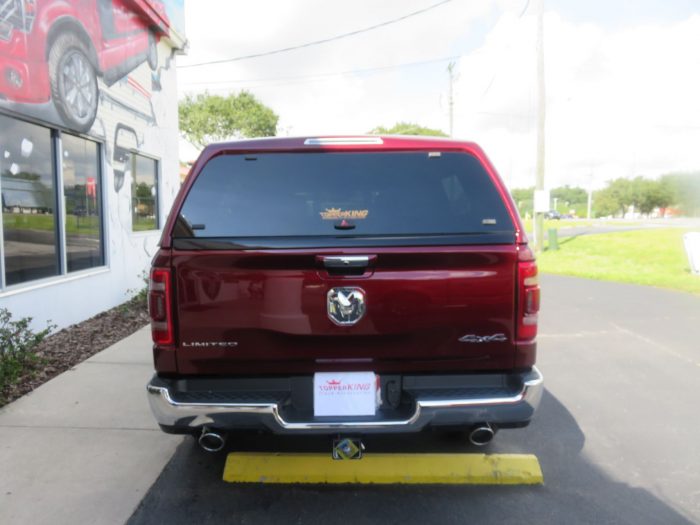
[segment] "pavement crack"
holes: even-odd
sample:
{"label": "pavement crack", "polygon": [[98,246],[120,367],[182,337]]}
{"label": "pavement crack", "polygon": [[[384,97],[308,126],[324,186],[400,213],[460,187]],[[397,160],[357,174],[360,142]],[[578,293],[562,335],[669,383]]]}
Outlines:
{"label": "pavement crack", "polygon": [[691,359],[671,348],[652,339],[639,334],[631,330],[625,328],[613,322],[609,323],[618,331],[634,338],[660,350],[665,353],[681,360],[687,363],[700,367],[700,362]]}

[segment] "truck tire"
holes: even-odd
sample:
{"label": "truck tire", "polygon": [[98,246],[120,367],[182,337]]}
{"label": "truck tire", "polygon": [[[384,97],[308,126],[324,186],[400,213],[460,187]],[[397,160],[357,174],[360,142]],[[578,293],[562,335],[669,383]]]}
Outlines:
{"label": "truck tire", "polygon": [[98,94],[97,77],[95,69],[89,58],[89,53],[86,46],[78,36],[70,32],[64,32],[57,37],[50,49],[48,61],[51,94],[54,105],[65,125],[71,129],[84,133],[90,129],[96,117],[98,102]]}

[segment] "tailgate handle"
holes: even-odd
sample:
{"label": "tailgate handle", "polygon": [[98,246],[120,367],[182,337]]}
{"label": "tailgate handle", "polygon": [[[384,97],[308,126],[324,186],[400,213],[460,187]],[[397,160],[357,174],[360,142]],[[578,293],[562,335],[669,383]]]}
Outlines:
{"label": "tailgate handle", "polygon": [[364,255],[359,256],[317,256],[317,261],[319,261],[327,268],[367,268],[376,258],[375,254],[371,256]]}

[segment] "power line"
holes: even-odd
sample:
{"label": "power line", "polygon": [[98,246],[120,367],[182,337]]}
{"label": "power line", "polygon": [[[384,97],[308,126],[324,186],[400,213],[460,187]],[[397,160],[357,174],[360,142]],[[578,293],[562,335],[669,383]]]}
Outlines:
{"label": "power line", "polygon": [[408,67],[457,60],[464,55],[454,55],[451,56],[421,61],[411,62],[377,67],[316,74],[279,77],[272,77],[253,79],[225,80],[217,81],[203,81],[184,83],[179,84],[183,86],[211,85],[228,84],[246,84],[258,82],[262,83],[292,80],[298,80],[317,79],[336,76],[345,76],[357,74],[377,72]]}
{"label": "power line", "polygon": [[236,57],[176,66],[181,69],[239,61],[273,55],[336,41],[397,23],[407,19],[425,13],[450,2],[453,0],[442,0],[427,7],[387,21],[361,29],[315,41],[265,52],[258,53]]}

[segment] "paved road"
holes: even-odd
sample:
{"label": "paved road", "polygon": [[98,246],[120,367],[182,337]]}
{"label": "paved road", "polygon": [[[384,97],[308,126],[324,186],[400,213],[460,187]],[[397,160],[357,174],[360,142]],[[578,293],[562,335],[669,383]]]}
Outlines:
{"label": "paved road", "polygon": [[584,235],[610,233],[630,231],[657,228],[660,226],[654,225],[637,225],[633,226],[615,225],[597,225],[595,226],[579,226],[560,228],[557,232],[560,238],[574,237]]}
{"label": "paved road", "polygon": [[647,229],[670,228],[700,228],[700,220],[696,219],[656,219],[629,223],[623,220],[619,220],[597,221],[590,225],[569,226],[557,229],[559,238],[573,237],[583,235],[620,232]]}
{"label": "paved road", "polygon": [[[246,486],[225,484],[221,480],[224,456],[203,454],[188,440],[182,444],[130,520],[130,524],[155,523],[319,523],[461,523],[580,523],[679,524],[700,522],[700,344],[700,298],[656,289],[555,276],[544,276],[539,366],[545,375],[547,389],[538,415],[528,429],[500,432],[489,451],[534,453],[539,457],[545,477],[544,487],[400,487]],[[460,441],[428,434],[410,438],[377,438],[366,441],[369,451],[471,450]],[[283,441],[268,437],[251,437],[235,444],[236,449],[329,449],[325,440]]]}

